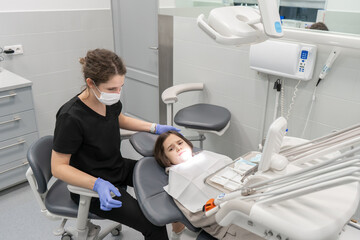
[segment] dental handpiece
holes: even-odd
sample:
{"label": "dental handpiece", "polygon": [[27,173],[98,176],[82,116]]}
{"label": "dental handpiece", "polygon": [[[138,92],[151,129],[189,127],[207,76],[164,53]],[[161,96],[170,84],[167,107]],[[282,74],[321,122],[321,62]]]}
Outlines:
{"label": "dental handpiece", "polygon": [[317,87],[322,79],[324,79],[329,72],[332,66],[332,65],[340,53],[341,51],[341,49],[337,47],[336,47],[334,48],[333,48],[328,57],[323,67],[321,72],[320,72],[318,81],[316,85],[316,87]]}

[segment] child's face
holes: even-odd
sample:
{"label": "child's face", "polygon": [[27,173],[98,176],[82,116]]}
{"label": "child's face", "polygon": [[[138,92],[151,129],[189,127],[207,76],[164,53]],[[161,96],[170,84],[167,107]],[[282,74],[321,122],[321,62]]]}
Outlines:
{"label": "child's face", "polygon": [[192,157],[192,150],[190,146],[182,139],[174,134],[170,134],[166,139],[163,144],[165,154],[170,161],[173,165],[179,164],[186,161]]}

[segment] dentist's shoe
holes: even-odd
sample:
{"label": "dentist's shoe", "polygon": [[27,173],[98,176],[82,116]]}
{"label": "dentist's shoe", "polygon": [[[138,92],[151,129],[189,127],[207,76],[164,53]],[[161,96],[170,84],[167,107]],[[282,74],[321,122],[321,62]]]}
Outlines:
{"label": "dentist's shoe", "polygon": [[171,235],[169,240],[180,240],[182,234],[185,230],[186,228],[184,225],[184,227],[180,232],[176,233],[173,231],[171,231]]}

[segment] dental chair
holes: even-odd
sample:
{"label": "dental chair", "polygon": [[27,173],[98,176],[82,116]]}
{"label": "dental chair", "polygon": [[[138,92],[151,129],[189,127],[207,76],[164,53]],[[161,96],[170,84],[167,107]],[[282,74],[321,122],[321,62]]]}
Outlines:
{"label": "dental chair", "polygon": [[[130,142],[136,151],[145,157],[138,161],[134,169],[133,179],[134,187],[134,191],[142,211],[147,219],[155,225],[158,226],[162,226],[174,222],[181,222],[190,230],[196,232],[200,231],[201,229],[195,227],[188,221],[180,210],[179,210],[171,196],[162,188],[168,184],[168,176],[162,167],[158,164],[153,156],[153,149],[158,135],[144,132],[138,132],[130,137]],[[196,239],[199,240],[216,240],[204,231],[201,231]],[[201,149],[194,148],[194,153]]]}
{"label": "dental chair", "polygon": [[[28,181],[42,212],[49,218],[53,220],[62,220],[60,227],[52,233],[56,235],[61,236],[61,240],[89,240],[102,239],[110,233],[114,236],[119,235],[122,227],[121,224],[106,220],[112,223],[101,231],[100,226],[95,225],[89,220],[98,220],[103,219],[89,212],[90,201],[92,197],[98,197],[97,193],[91,190],[70,185],[60,180],[52,178],[51,169],[51,154],[53,142],[53,136],[46,136],[41,138],[31,145],[27,154],[27,158],[30,166],[26,173],[26,176]],[[76,228],[70,228],[64,229],[65,224],[68,219],[76,219]],[[80,195],[79,205],[75,204],[70,197],[70,191]]]}
{"label": "dental chair", "polygon": [[167,106],[167,125],[173,125],[173,121],[179,126],[196,131],[200,135],[197,138],[187,137],[190,141],[200,141],[200,148],[203,149],[203,141],[206,139],[204,133],[213,133],[220,136],[223,135],[230,125],[231,113],[225,108],[217,105],[201,103],[192,105],[184,108],[178,111],[173,118],[173,106],[178,100],[178,95],[191,91],[202,91],[204,88],[204,83],[188,83],[173,86],[166,89],[162,94],[162,100]]}

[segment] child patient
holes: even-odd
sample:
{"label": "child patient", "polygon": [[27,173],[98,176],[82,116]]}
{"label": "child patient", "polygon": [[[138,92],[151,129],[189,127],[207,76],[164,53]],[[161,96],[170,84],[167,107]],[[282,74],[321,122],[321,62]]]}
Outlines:
{"label": "child patient", "polygon": [[[154,152],[155,158],[161,167],[167,168],[180,163],[184,162],[192,156],[192,150],[193,146],[191,142],[181,135],[174,131],[169,131],[160,135],[157,140],[155,145]],[[177,223],[172,223],[172,232],[170,238],[171,240],[175,240],[180,239],[181,234],[185,228],[183,224],[179,222],[175,222]]]}
{"label": "child patient", "polygon": [[[169,131],[160,135],[155,143],[154,154],[156,160],[160,166],[164,167],[166,172],[169,172],[169,180],[172,173],[170,169],[175,166],[186,162],[193,159],[193,144],[182,135],[175,131]],[[195,227],[202,228],[211,235],[218,239],[227,240],[233,240],[237,239],[246,240],[258,240],[263,239],[237,226],[233,225],[223,227],[217,224],[215,220],[215,215],[208,217],[204,217],[204,213],[200,211],[194,213],[185,207],[178,201],[174,199],[176,204],[186,217]],[[184,225],[178,222],[172,224],[173,228],[171,239],[180,239],[180,235],[184,229]],[[195,156],[193,160],[197,160]]]}

